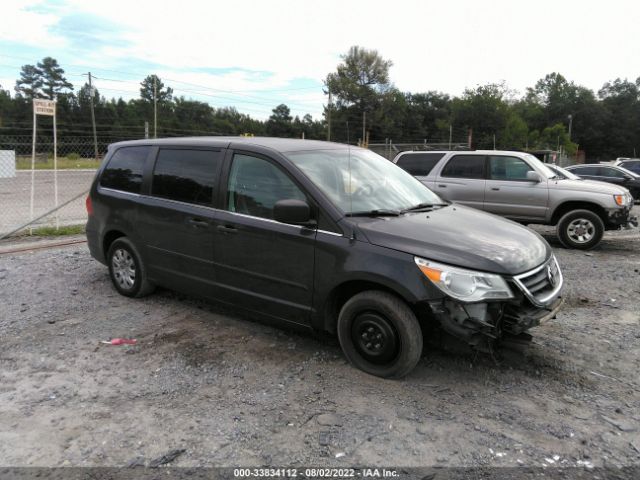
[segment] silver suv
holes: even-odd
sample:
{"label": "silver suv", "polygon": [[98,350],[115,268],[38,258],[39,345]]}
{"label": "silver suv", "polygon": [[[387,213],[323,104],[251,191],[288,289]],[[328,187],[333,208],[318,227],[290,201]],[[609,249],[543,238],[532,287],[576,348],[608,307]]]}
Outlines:
{"label": "silver suv", "polygon": [[525,224],[557,225],[557,234],[561,242],[568,248],[591,249],[599,243],[605,230],[617,229],[630,225],[637,226],[637,219],[630,214],[633,200],[628,190],[622,187],[594,181],[572,179],[559,175],[531,154],[519,152],[490,150],[492,151],[402,152],[392,161],[410,173],[443,198],[503,216]]}

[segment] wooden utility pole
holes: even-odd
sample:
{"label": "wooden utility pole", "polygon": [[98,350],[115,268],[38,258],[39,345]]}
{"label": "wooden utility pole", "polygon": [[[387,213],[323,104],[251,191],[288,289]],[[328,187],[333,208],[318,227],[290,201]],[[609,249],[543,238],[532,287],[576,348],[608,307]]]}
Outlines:
{"label": "wooden utility pole", "polygon": [[157,138],[157,80],[156,82],[157,77],[158,76],[154,75],[153,80],[153,84],[154,106],[154,138]]}
{"label": "wooden utility pole", "polygon": [[98,160],[98,150],[97,137],[95,117],[94,108],[94,97],[95,93],[92,84],[92,76],[91,72],[88,72],[88,80],[90,96],[90,106],[92,123],[94,146],[94,155],[96,160]]}
{"label": "wooden utility pole", "polygon": [[330,89],[328,92],[329,97],[327,113],[327,141],[331,141],[331,121],[332,99],[332,95]]}

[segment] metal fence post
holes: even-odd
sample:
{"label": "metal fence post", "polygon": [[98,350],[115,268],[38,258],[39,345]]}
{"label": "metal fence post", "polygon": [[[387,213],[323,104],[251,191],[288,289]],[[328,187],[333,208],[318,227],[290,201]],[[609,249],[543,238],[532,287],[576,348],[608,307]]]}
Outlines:
{"label": "metal fence post", "polygon": [[59,228],[59,216],[57,211],[58,203],[58,187],[57,154],[57,133],[56,115],[53,116],[53,145],[54,153],[53,151],[54,171],[54,206],[56,209],[55,221],[56,223],[56,230],[60,229]]}
{"label": "metal fence post", "polygon": [[[35,107],[33,109],[33,122],[32,145],[31,172],[30,200],[30,218],[33,218],[34,212],[35,181],[35,165],[36,143],[36,131],[37,133],[36,125],[37,119]],[[32,233],[32,229],[30,229],[30,233]]]}

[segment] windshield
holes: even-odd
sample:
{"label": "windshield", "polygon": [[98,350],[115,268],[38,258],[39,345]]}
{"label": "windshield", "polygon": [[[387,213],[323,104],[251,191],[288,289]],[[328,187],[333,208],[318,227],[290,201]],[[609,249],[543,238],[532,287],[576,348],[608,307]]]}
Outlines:
{"label": "windshield", "polygon": [[336,206],[346,213],[378,211],[400,211],[419,205],[444,204],[445,202],[419,181],[396,165],[371,151],[357,148],[336,150],[318,150],[286,153],[286,156],[312,181],[325,193]]}
{"label": "windshield", "polygon": [[621,166],[617,167],[624,173],[632,177],[632,178],[636,178],[640,177],[640,175],[639,175],[636,173]]}
{"label": "windshield", "polygon": [[543,162],[533,155],[529,154],[525,154],[524,157],[528,163],[546,176],[546,178],[552,178],[556,176],[556,173],[545,165]]}

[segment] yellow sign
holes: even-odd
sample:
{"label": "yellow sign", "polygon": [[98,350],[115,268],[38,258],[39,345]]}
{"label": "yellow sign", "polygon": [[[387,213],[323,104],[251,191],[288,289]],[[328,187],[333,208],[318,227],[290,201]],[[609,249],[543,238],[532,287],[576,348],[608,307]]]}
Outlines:
{"label": "yellow sign", "polygon": [[37,99],[33,99],[33,103],[34,113],[37,115],[55,116],[56,112],[56,102],[51,100]]}

